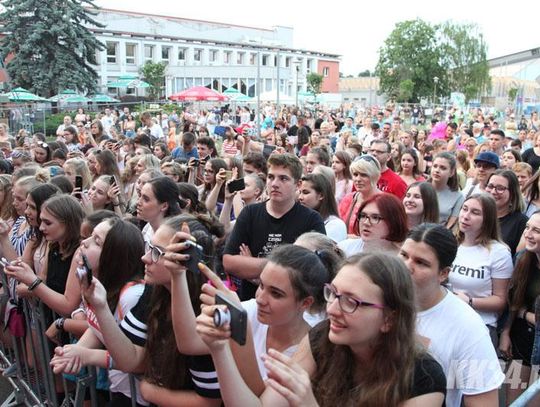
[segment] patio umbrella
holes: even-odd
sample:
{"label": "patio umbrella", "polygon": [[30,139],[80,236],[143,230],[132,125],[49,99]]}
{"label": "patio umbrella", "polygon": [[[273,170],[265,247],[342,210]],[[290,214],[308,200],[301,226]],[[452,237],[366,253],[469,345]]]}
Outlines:
{"label": "patio umbrella", "polygon": [[307,91],[300,91],[298,92],[298,96],[300,99],[304,99],[313,98],[316,96],[313,92]]}
{"label": "patio umbrella", "polygon": [[97,94],[90,96],[90,101],[96,103],[113,103],[118,102],[120,101],[116,99],[109,96],[105,94]]}
{"label": "patio umbrella", "polygon": [[223,95],[225,95],[233,99],[237,96],[241,95],[242,93],[238,89],[230,87],[223,92]]}
{"label": "patio umbrella", "polygon": [[175,101],[226,101],[230,98],[214,90],[201,86],[196,86],[180,92],[169,96],[169,99]]}
{"label": "patio umbrella", "polygon": [[84,96],[77,94],[77,92],[73,90],[67,89],[52,97],[47,100],[52,102],[75,103],[81,103],[88,102],[91,100]]}
{"label": "patio umbrella", "polygon": [[34,94],[23,88],[19,87],[2,95],[8,97],[10,101],[15,102],[23,102],[46,101],[46,99]]}
{"label": "patio umbrella", "polygon": [[146,82],[141,80],[133,75],[122,75],[118,79],[114,81],[108,82],[106,86],[109,88],[145,88],[150,87],[150,84]]}
{"label": "patio umbrella", "polygon": [[240,94],[236,97],[232,98],[233,101],[238,102],[252,102],[253,100],[253,98],[243,94]]}

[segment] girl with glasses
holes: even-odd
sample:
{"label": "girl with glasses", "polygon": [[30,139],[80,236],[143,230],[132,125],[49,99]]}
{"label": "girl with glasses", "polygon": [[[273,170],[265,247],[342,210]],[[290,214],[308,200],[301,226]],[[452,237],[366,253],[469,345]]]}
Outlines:
{"label": "girl with glasses", "polygon": [[522,213],[523,209],[523,198],[520,191],[519,182],[515,174],[510,170],[496,170],[489,178],[486,187],[486,192],[492,195],[496,203],[498,224],[499,223],[502,241],[507,244],[511,251],[513,257],[515,253],[528,219],[527,216]]}
{"label": "girl with glasses", "polygon": [[403,263],[393,256],[382,254],[360,255],[347,260],[330,284],[325,286],[324,291],[328,320],[318,324],[306,335],[292,358],[272,347],[262,359],[269,376],[264,389],[254,391],[246,386],[228,352],[228,331],[214,327],[212,316],[216,306],[205,305],[197,321],[197,331],[210,348],[220,380],[224,404],[283,406],[316,405],[324,406],[351,405],[373,406],[394,405],[410,406],[421,401],[431,406],[443,405],[446,384],[441,366],[417,346],[414,330],[415,316],[413,288],[410,276]]}
{"label": "girl with glasses", "polygon": [[[400,256],[408,268],[414,284],[417,312],[416,323],[417,327],[416,332],[431,354],[440,362],[448,380],[446,399],[446,406],[455,407],[473,405],[498,405],[498,388],[504,379],[495,350],[491,342],[488,331],[479,315],[456,295],[441,285],[447,280],[458,249],[458,243],[451,231],[439,224],[426,223],[413,227],[400,251]],[[456,381],[457,376],[464,380]]]}
{"label": "girl with glasses", "polygon": [[368,252],[374,250],[382,250],[397,253],[401,244],[405,239],[407,231],[407,218],[403,204],[395,195],[387,193],[381,193],[373,196],[362,203],[359,209],[357,218],[355,223],[355,227],[360,238],[344,240],[338,243],[339,248],[344,251],[347,257],[364,252]]}

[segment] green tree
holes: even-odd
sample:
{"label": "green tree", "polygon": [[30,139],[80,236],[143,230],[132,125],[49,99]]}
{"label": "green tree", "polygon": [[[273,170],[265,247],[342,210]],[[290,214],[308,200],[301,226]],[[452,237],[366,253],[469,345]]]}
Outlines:
{"label": "green tree", "polygon": [[446,92],[446,73],[440,62],[441,58],[440,50],[437,44],[437,33],[434,27],[423,21],[418,19],[398,23],[381,48],[378,62],[375,73],[380,79],[380,92],[386,94],[390,97],[398,97],[400,93],[400,84],[409,79],[414,85],[410,99],[412,101],[418,101],[420,97],[433,94],[434,88],[433,77],[439,77],[437,88],[438,93]]}
{"label": "green tree", "polygon": [[319,94],[321,91],[322,84],[324,79],[323,75],[314,72],[310,72],[306,77],[306,79],[308,86],[308,91],[309,91],[315,94]]}
{"label": "green tree", "polygon": [[3,0],[4,11],[0,15],[3,26],[2,31],[5,35],[0,41],[0,55],[3,61],[12,56],[6,67],[11,79],[11,87],[20,86],[46,97],[68,88],[84,92],[94,90],[97,82],[98,75],[92,65],[96,65],[96,51],[104,46],[98,41],[88,27],[104,27],[93,19],[97,9],[93,2],[88,0]]}
{"label": "green tree", "polygon": [[361,72],[358,75],[358,77],[370,77],[372,74],[370,70],[365,70]]}
{"label": "green tree", "polygon": [[397,101],[400,102],[406,102],[412,99],[413,94],[415,85],[413,81],[409,79],[407,79],[399,83],[399,92],[397,97]]}
{"label": "green tree", "polygon": [[448,85],[450,90],[464,93],[467,100],[471,99],[488,90],[491,85],[487,60],[487,47],[482,34],[479,30],[478,26],[474,24],[456,24],[452,22],[445,22],[437,27],[440,39],[441,55],[442,58],[441,63],[447,70]]}
{"label": "green tree", "polygon": [[165,83],[165,72],[168,65],[164,62],[154,63],[150,61],[146,61],[142,68],[141,66],[140,72],[143,76],[143,78],[146,82],[150,84],[149,93],[149,98],[153,100],[160,99],[162,91],[164,87]]}
{"label": "green tree", "polygon": [[513,87],[508,90],[508,98],[511,103],[514,103],[518,94],[519,89],[514,87]]}

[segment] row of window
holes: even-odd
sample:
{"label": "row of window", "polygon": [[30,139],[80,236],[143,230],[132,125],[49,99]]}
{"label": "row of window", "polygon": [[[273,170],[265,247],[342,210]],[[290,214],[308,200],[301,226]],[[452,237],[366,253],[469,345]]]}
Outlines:
{"label": "row of window", "polygon": [[[233,61],[233,52],[210,49],[208,52],[208,62],[215,62],[219,60],[219,53],[222,52],[224,64],[233,64],[234,62],[238,65],[245,65],[249,57],[248,65],[257,65],[257,53],[236,52],[236,61]],[[107,63],[119,63],[118,42],[106,41],[106,51]],[[125,43],[125,64],[136,64],[137,44],[133,44]],[[278,59],[277,55],[261,54],[261,66],[278,66]],[[155,60],[155,45],[144,44],[144,61],[151,61]],[[161,46],[161,61],[170,62],[173,54],[173,47],[167,46]],[[189,48],[178,48],[177,53],[177,61],[187,61]],[[205,49],[196,48],[192,50],[193,52],[193,60],[197,62],[202,62]],[[301,58],[295,62],[291,56],[284,57],[284,67],[290,67],[296,62],[299,67],[302,63]],[[312,71],[314,60],[307,59],[307,70]]]}

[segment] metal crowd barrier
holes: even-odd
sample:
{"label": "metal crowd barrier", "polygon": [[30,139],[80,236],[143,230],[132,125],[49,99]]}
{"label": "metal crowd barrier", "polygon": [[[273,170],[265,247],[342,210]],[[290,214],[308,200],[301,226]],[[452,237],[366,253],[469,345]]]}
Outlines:
{"label": "metal crowd barrier", "polygon": [[528,406],[531,401],[540,393],[540,379],[530,385],[509,407],[524,407]]}
{"label": "metal crowd barrier", "polygon": [[[74,382],[69,380],[63,375],[55,375],[49,363],[53,354],[54,344],[46,337],[45,333],[49,326],[45,313],[50,312],[40,301],[33,299],[18,299],[23,305],[25,332],[24,337],[16,337],[10,334],[11,339],[6,342],[0,340],[0,365],[5,373],[8,368],[12,372],[4,376],[12,387],[11,393],[0,407],[9,407],[23,404],[29,407],[37,406],[58,407],[74,406],[79,407],[83,406],[87,394],[89,391],[91,407],[98,407],[98,400],[96,388],[97,369],[91,366],[86,368],[86,373],[77,375]],[[7,277],[2,269],[0,273],[0,281],[2,285],[0,296],[0,305],[10,301]],[[136,407],[136,389],[134,376],[130,374],[130,380],[132,399],[132,406]],[[10,331],[2,324],[1,329],[6,333]],[[60,399],[57,395],[63,393],[64,397]]]}

